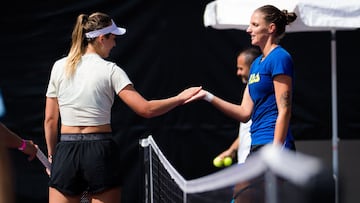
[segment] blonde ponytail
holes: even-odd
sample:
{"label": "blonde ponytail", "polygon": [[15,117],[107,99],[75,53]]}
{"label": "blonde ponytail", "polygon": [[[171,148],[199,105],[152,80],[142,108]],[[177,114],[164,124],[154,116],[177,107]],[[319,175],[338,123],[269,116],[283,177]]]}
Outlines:
{"label": "blonde ponytail", "polygon": [[77,18],[77,20],[72,33],[72,42],[70,50],[68,56],[65,68],[65,72],[67,77],[71,77],[75,71],[77,66],[81,59],[81,56],[85,53],[85,49],[87,44],[87,42],[85,39],[84,31],[83,26],[86,22],[88,18],[88,15],[82,14],[80,14]]}

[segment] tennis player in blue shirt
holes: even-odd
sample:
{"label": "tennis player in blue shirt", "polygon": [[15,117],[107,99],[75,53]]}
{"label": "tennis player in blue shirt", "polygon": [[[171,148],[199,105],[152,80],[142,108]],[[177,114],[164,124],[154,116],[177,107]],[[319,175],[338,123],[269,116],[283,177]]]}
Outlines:
{"label": "tennis player in blue shirt", "polygon": [[291,117],[293,86],[294,70],[292,57],[279,43],[285,32],[285,27],[296,19],[296,14],[292,12],[282,11],[271,5],[265,5],[255,10],[252,15],[250,20],[250,24],[247,30],[251,37],[251,44],[259,47],[262,53],[251,65],[248,84],[244,92],[241,104],[233,104],[215,96],[206,90],[202,90],[187,102],[198,99],[204,99],[223,112],[241,122],[246,122],[251,119],[252,123],[250,132],[252,141],[251,144],[250,155],[258,150],[263,146],[271,143],[276,145],[280,145],[288,149],[295,150],[294,140],[289,126]]}

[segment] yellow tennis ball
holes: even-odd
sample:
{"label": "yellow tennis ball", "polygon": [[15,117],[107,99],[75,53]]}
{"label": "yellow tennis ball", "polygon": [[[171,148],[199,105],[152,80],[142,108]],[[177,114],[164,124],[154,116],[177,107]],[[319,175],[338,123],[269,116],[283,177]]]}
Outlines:
{"label": "yellow tennis ball", "polygon": [[232,158],[230,157],[225,157],[223,161],[224,162],[224,166],[226,166],[226,167],[231,165],[232,163]]}
{"label": "yellow tennis ball", "polygon": [[217,157],[213,160],[213,165],[216,167],[222,167],[223,165],[223,160],[221,158]]}

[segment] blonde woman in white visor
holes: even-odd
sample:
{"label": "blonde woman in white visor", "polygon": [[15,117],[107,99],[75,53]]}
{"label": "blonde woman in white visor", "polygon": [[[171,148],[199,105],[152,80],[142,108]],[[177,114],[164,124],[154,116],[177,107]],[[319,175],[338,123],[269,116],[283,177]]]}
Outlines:
{"label": "blonde woman in white visor", "polygon": [[[121,178],[118,147],[112,138],[112,131],[110,123],[111,109],[115,95],[119,96],[132,110],[141,116],[148,118],[161,115],[180,105],[200,91],[201,87],[194,87],[186,89],[177,95],[166,99],[148,101],[135,90],[132,83],[125,72],[114,63],[106,60],[111,50],[116,44],[115,40],[116,36],[125,34],[126,30],[117,26],[107,14],[97,12],[90,15],[80,14],[73,29],[71,50],[67,56],[55,62],[53,66],[46,94],[46,101],[44,127],[49,159],[52,163],[49,185],[49,203],[78,203],[81,197],[81,193],[86,190],[89,194],[90,201],[94,203],[119,203],[121,199]],[[58,123],[61,119],[60,142],[58,142]]]}

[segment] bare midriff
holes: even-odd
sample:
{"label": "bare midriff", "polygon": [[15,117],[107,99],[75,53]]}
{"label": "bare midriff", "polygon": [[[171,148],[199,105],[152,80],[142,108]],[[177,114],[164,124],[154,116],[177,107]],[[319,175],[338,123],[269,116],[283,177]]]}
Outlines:
{"label": "bare midriff", "polygon": [[106,125],[92,126],[68,126],[62,125],[61,128],[61,133],[64,134],[69,134],[84,133],[110,133],[112,132],[111,125],[109,124],[104,124]]}

